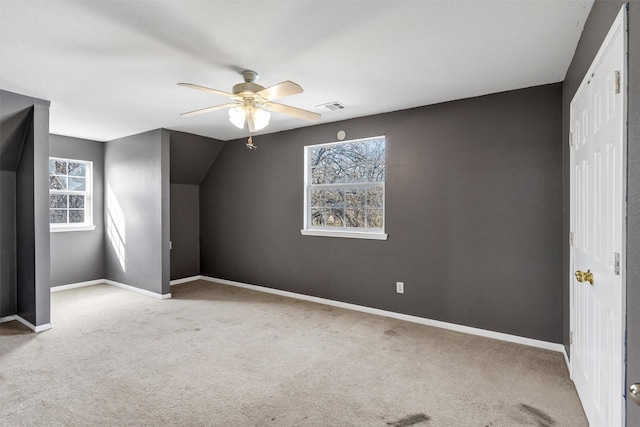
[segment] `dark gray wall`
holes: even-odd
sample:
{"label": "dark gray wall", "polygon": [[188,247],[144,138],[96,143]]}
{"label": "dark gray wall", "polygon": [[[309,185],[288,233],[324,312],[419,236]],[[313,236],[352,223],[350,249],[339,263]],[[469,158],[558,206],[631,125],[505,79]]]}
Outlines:
{"label": "dark gray wall", "polygon": [[216,158],[225,142],[210,138],[187,133],[170,130],[170,178],[171,184],[178,184],[199,185]]}
{"label": "dark gray wall", "polygon": [[[626,268],[627,328],[626,336],[627,385],[640,381],[640,1],[630,1],[628,12],[628,122],[628,163],[627,248]],[[567,72],[563,87],[563,173],[564,189],[563,206],[565,214],[563,221],[563,236],[569,233],[569,162],[568,137],[569,129],[570,103],[620,9],[625,2],[616,0],[602,1],[596,0],[591,11],[571,64]],[[563,246],[564,261],[564,342],[568,350],[569,320],[569,247],[566,239]],[[640,426],[640,407],[627,398],[627,426]]]}
{"label": "dark gray wall", "polygon": [[[33,119],[30,130],[33,134],[34,142],[34,187],[33,191],[35,202],[34,201],[35,264],[36,312],[36,321],[33,325],[38,326],[50,323],[50,243],[49,220],[49,188],[48,165],[49,141],[49,104],[45,105],[34,105]],[[20,273],[18,269],[18,289],[20,290]],[[22,215],[22,212],[18,210],[17,215]]]}
{"label": "dark gray wall", "polygon": [[16,271],[17,267],[16,250],[16,171],[32,115],[33,100],[13,93],[0,91],[0,210],[0,318],[5,316],[14,315],[17,311],[17,288]]}
{"label": "dark gray wall", "polygon": [[0,154],[0,170],[15,171],[19,161],[29,124],[32,118],[32,107],[33,103],[28,102],[33,98],[21,98],[20,95],[0,91],[0,109],[9,111],[2,111],[2,122],[0,122],[1,149]]}
{"label": "dark gray wall", "polygon": [[35,248],[35,219],[34,215],[35,203],[35,182],[34,178],[35,170],[35,152],[33,132],[28,128],[16,171],[16,227],[17,291],[17,314],[34,325],[36,324]]}
{"label": "dark gray wall", "polygon": [[10,92],[0,90],[0,171],[0,188],[2,192],[0,196],[0,257],[1,261],[0,266],[0,317],[15,315],[17,311],[17,284],[16,209],[16,173],[23,147],[33,115],[33,105],[43,101]]}
{"label": "dark gray wall", "polygon": [[[561,84],[554,84],[290,131],[253,138],[259,150],[251,151],[244,146],[245,140],[227,142],[200,187],[201,274],[250,283],[444,321],[558,343],[562,342],[562,138]],[[303,146],[335,141],[337,131],[344,129],[348,139],[387,134],[386,223],[389,240],[381,241],[300,236],[303,217]],[[405,281],[405,295],[395,294],[395,281]]]}
{"label": "dark gray wall", "polygon": [[49,148],[48,143],[49,132],[48,106],[37,105],[33,106],[32,120],[29,125],[16,172],[16,250],[17,268],[16,272],[17,288],[17,315],[37,326],[50,323],[50,291],[49,218],[48,159]]}
{"label": "dark gray wall", "polygon": [[0,274],[0,317],[17,314],[38,327],[50,322],[49,267],[48,192],[47,160],[48,156],[49,102],[5,91],[0,91],[0,164],[2,171],[0,175],[1,203],[0,216],[0,255],[2,259]]}
{"label": "dark gray wall", "polygon": [[104,202],[103,198],[104,155],[105,143],[56,135],[50,135],[50,156],[89,161],[93,162],[93,222],[95,226],[95,230],[89,230],[66,232],[53,232],[50,237],[51,259],[51,285],[55,286],[95,280],[104,278]]}
{"label": "dark gray wall", "polygon": [[170,220],[170,199],[171,195],[170,188],[170,166],[171,162],[170,157],[170,131],[161,128],[160,133],[160,144],[161,148],[160,155],[160,188],[161,232],[161,273],[162,289],[161,294],[170,294]]}
{"label": "dark gray wall", "polygon": [[170,139],[170,168],[171,196],[170,231],[172,244],[170,268],[172,280],[188,277],[200,274],[199,209],[199,185],[215,160],[225,142],[209,138],[177,131],[169,131]]}
{"label": "dark gray wall", "polygon": [[170,232],[172,245],[170,262],[171,280],[200,275],[199,223],[199,185],[171,184]]}
{"label": "dark gray wall", "polygon": [[169,293],[169,217],[170,210],[169,189],[169,137],[167,131],[160,129],[108,142],[105,147],[105,222],[109,222],[110,211],[115,207],[110,205],[108,192],[110,188],[124,216],[125,255],[125,267],[124,271],[112,245],[107,230],[105,238],[105,275],[108,279],[160,294]]}
{"label": "dark gray wall", "polygon": [[0,318],[16,314],[17,310],[16,263],[16,246],[15,209],[16,205],[15,196],[15,172],[2,170],[0,173],[1,196],[0,209],[0,234],[1,238],[0,243]]}

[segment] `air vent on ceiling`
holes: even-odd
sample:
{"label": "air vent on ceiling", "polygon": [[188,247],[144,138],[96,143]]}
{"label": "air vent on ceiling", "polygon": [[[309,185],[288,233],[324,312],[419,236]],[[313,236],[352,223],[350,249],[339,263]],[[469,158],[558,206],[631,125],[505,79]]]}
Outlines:
{"label": "air vent on ceiling", "polygon": [[317,105],[316,107],[331,111],[340,110],[346,109],[347,107],[345,105],[338,101],[332,101],[334,102],[324,103],[326,104]]}

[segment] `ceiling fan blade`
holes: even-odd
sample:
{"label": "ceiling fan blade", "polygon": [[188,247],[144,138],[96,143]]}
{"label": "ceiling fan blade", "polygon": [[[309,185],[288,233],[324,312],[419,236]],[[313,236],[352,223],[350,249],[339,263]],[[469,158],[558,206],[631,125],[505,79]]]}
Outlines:
{"label": "ceiling fan blade", "polygon": [[266,110],[273,111],[291,116],[305,120],[313,122],[317,122],[321,119],[321,115],[317,113],[277,103],[270,102],[262,105]]}
{"label": "ceiling fan blade", "polygon": [[189,83],[178,83],[179,86],[190,88],[211,93],[227,97],[233,99],[241,99],[241,97],[239,97],[233,94],[226,92],[206,87]]}
{"label": "ceiling fan blade", "polygon": [[226,103],[228,104],[224,104],[205,108],[196,110],[193,111],[180,114],[182,116],[186,117],[193,116],[218,110],[226,108],[231,108],[236,106],[240,104],[236,103]]}
{"label": "ceiling fan blade", "polygon": [[277,99],[289,96],[303,92],[303,89],[297,84],[288,80],[259,91],[256,94],[267,100]]}

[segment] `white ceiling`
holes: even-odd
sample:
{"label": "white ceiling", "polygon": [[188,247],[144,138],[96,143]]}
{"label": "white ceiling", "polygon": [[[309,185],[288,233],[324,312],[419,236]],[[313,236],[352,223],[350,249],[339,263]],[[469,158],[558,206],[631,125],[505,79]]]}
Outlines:
{"label": "white ceiling", "polygon": [[[50,129],[51,133],[104,141],[163,127],[226,140],[247,136],[247,131],[233,127],[225,110],[187,118],[178,114],[226,102],[226,98],[177,86],[177,82],[188,82],[228,91],[243,79],[238,73],[247,68],[261,73],[259,83],[266,87],[289,79],[301,85],[305,92],[278,101],[321,113],[324,123],[503,91],[562,81],[571,60],[593,0],[473,0],[467,1],[391,0],[313,1],[309,0],[141,1],[44,1],[0,0],[0,89],[51,101]],[[273,112],[271,124],[261,134],[311,125]],[[315,106],[337,100],[350,108],[339,111],[323,111]]]}

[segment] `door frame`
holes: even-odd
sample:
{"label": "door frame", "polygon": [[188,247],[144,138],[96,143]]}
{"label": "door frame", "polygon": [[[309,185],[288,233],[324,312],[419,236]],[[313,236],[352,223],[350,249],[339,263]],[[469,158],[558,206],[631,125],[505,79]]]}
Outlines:
{"label": "door frame", "polygon": [[573,309],[574,303],[573,285],[575,266],[575,247],[572,240],[575,230],[574,205],[576,186],[573,170],[575,158],[571,133],[573,118],[573,106],[576,99],[588,85],[610,47],[618,32],[622,32],[623,37],[624,63],[621,71],[620,84],[620,93],[623,97],[622,104],[623,129],[622,134],[622,152],[621,185],[623,192],[623,218],[621,222],[621,246],[620,263],[621,289],[621,312],[619,321],[622,335],[622,357],[621,372],[617,373],[622,380],[620,408],[621,419],[624,425],[626,418],[626,350],[625,346],[626,328],[626,270],[626,251],[626,227],[628,190],[627,185],[628,155],[628,18],[628,5],[624,4],[620,10],[579,86],[571,100],[569,108],[569,126],[570,130],[569,139],[570,150],[569,163],[570,200],[569,219],[570,226],[569,247],[569,269],[568,273],[569,281],[570,337],[569,354],[569,367],[570,379],[574,379],[573,357],[574,349],[572,337],[576,324],[576,314]]}

